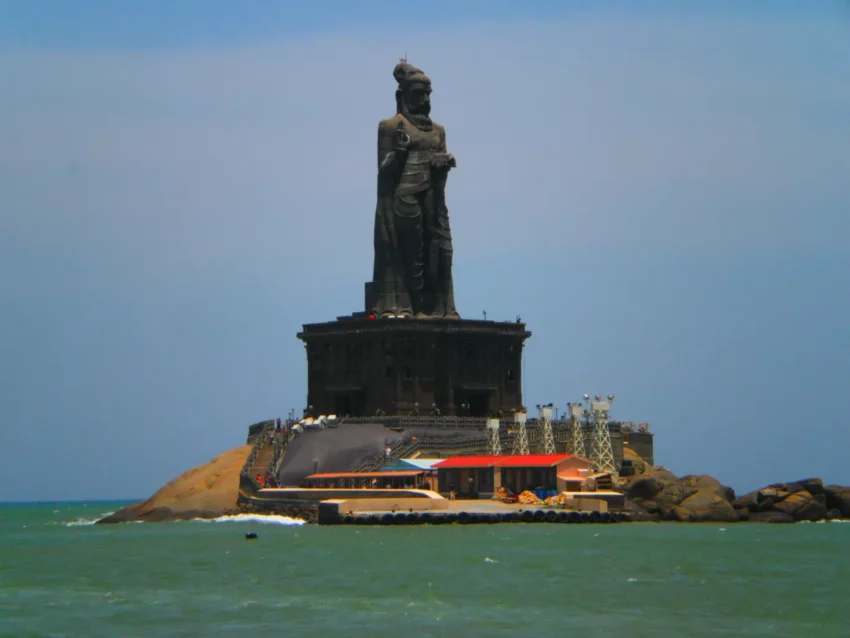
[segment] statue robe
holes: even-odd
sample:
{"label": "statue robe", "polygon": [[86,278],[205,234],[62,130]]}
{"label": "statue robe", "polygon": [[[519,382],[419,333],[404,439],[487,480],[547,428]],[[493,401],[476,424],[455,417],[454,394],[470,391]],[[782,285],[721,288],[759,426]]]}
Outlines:
{"label": "statue robe", "polygon": [[[451,234],[445,200],[445,182],[447,171],[431,169],[431,156],[446,152],[445,129],[434,122],[431,131],[421,131],[400,114],[379,123],[378,140],[378,185],[374,240],[375,256],[369,311],[379,316],[445,316],[456,317],[451,270],[452,258]],[[408,150],[393,150],[395,132],[401,125],[411,139]]]}

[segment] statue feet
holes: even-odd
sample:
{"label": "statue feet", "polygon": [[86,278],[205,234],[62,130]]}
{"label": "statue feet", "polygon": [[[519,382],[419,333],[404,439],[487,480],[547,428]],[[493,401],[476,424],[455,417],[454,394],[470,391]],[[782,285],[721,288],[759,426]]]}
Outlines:
{"label": "statue feet", "polygon": [[384,311],[381,315],[381,319],[413,318],[413,313],[407,311],[395,312],[391,311]]}

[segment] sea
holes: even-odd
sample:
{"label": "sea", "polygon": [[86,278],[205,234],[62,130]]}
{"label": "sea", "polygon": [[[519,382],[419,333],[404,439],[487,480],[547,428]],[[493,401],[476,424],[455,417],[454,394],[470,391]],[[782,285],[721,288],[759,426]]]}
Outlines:
{"label": "sea", "polygon": [[[410,638],[432,636],[732,637],[850,637],[850,524],[840,522],[792,525],[640,523],[599,525],[525,524],[415,526],[314,526],[284,517],[236,516],[204,521],[94,525],[94,521],[127,503],[94,501],[74,503],[0,504],[0,636],[21,637],[386,636]],[[245,540],[248,532],[257,533],[257,540]]]}

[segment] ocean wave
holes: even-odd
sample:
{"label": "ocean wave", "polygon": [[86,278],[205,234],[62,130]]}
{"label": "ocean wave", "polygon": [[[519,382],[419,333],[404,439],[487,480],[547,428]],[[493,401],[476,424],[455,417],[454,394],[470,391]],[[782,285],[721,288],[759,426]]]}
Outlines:
{"label": "ocean wave", "polygon": [[95,517],[79,517],[71,521],[56,521],[48,523],[48,525],[61,525],[66,527],[89,526],[94,525],[99,520],[114,513],[115,512],[105,512]]}
{"label": "ocean wave", "polygon": [[191,522],[212,523],[232,522],[241,523],[249,523],[274,524],[288,526],[299,526],[305,524],[304,520],[278,515],[241,514],[222,516],[211,519],[193,518]]}

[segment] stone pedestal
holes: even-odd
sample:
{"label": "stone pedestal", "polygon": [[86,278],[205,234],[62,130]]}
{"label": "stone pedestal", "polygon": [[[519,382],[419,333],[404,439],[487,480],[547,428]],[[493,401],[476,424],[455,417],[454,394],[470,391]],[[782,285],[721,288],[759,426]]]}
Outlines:
{"label": "stone pedestal", "polygon": [[522,409],[522,351],[525,339],[531,336],[523,323],[515,323],[457,319],[388,319],[372,318],[368,315],[354,315],[331,322],[305,325],[297,337],[305,342],[308,364],[308,402],[314,415],[329,414],[356,416],[431,414],[437,411],[443,415],[468,416],[487,416]]}

